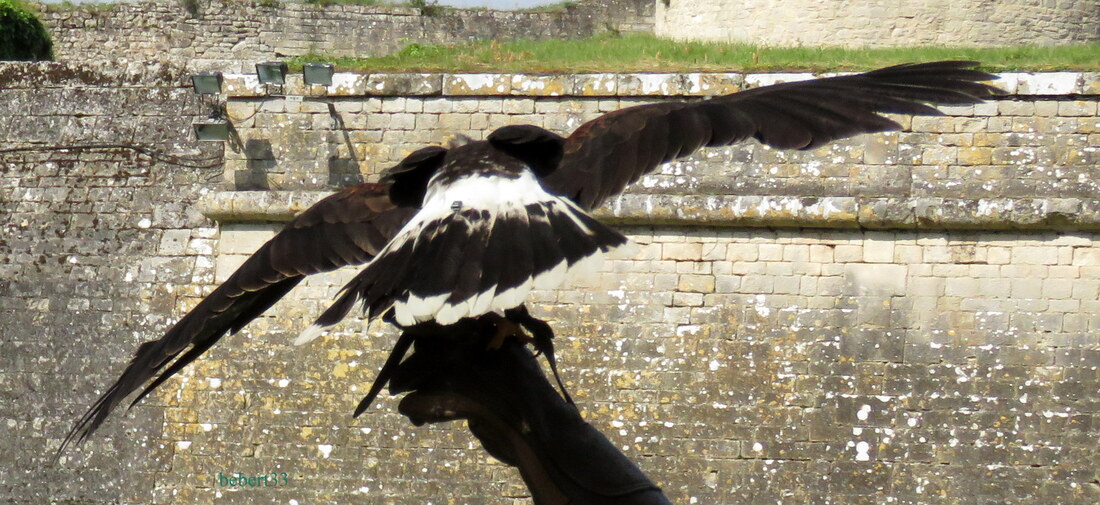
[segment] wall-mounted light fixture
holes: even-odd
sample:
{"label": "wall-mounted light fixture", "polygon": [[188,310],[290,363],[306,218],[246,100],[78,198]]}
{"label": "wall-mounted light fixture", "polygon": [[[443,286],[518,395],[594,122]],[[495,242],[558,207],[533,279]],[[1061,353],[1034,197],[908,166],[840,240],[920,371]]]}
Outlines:
{"label": "wall-mounted light fixture", "polygon": [[256,67],[258,79],[261,84],[271,84],[284,85],[288,67],[286,62],[276,61],[257,63]]}
{"label": "wall-mounted light fixture", "polygon": [[195,93],[201,95],[211,95],[221,93],[223,78],[222,73],[218,72],[202,72],[191,76]]}
{"label": "wall-mounted light fixture", "polygon": [[226,141],[229,137],[229,124],[225,117],[225,109],[224,98],[221,94],[223,81],[223,75],[219,72],[210,71],[198,73],[191,76],[194,92],[199,95],[203,103],[210,108],[211,112],[209,119],[197,120],[192,123],[193,128],[197,140],[205,142]]}
{"label": "wall-mounted light fixture", "polygon": [[196,140],[204,142],[223,142],[229,139],[229,124],[227,120],[218,118],[211,118],[207,119],[194,121],[192,125],[196,136]]}
{"label": "wall-mounted light fixture", "polygon": [[306,85],[314,85],[331,86],[333,81],[334,65],[329,63],[320,63],[313,62],[304,64],[303,69],[303,78]]}

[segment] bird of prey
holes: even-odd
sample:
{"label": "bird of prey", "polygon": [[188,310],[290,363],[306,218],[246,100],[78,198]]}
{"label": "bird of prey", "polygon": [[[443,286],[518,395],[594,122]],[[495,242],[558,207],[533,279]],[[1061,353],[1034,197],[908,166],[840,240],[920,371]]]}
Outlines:
{"label": "bird of prey", "polygon": [[385,172],[381,181],[345,188],[306,210],[251,256],[236,272],[158,339],[142,344],[118,380],[97,400],[66,437],[59,451],[72,441],[82,441],[95,431],[118,403],[145,384],[130,407],[229,333],[235,333],[270,307],[308,275],[351,265],[367,264],[298,342],[308,341],[360,304],[370,317],[383,316],[403,328],[419,324],[446,325],[466,318],[489,317],[518,329],[517,323],[534,333],[539,321],[527,315],[523,303],[531,288],[556,288],[569,274],[630,243],[623,235],[592,218],[588,213],[661,164],[691,154],[703,147],[728,145],[750,138],[777,149],[809,149],[856,134],[898,130],[900,126],[882,114],[943,115],[931,105],[974,104],[999,92],[984,82],[996,77],[975,69],[976,62],[945,61],[894,66],[865,73],[766,86],[705,100],[660,102],[617,110],[588,121],[566,138],[532,125],[505,126],[490,133],[486,139],[450,148],[436,146],[419,149]]}

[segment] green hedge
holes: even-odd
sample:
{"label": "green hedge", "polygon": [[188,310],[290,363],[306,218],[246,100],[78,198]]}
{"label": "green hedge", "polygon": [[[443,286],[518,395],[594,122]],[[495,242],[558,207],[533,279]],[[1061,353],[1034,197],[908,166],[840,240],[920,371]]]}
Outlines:
{"label": "green hedge", "polygon": [[33,11],[17,0],[0,0],[0,60],[48,60],[53,59],[52,42],[44,26]]}

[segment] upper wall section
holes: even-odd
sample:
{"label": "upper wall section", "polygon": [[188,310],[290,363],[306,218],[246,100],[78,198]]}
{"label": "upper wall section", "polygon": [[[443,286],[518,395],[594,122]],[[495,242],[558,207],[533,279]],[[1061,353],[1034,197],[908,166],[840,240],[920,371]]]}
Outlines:
{"label": "upper wall section", "polygon": [[550,11],[508,11],[448,9],[430,16],[419,9],[401,6],[315,5],[300,2],[217,0],[201,3],[193,10],[187,10],[181,2],[149,1],[72,7],[38,4],[53,39],[58,60],[106,60],[119,58],[171,61],[195,69],[230,71],[251,71],[255,62],[279,57],[303,55],[312,52],[345,57],[379,56],[394,53],[409,44],[450,44],[486,39],[498,40],[584,37],[608,30],[631,31],[652,31],[653,0],[617,0],[581,3],[574,7]]}
{"label": "upper wall section", "polygon": [[656,0],[655,32],[659,36],[685,40],[734,41],[776,46],[815,45],[862,47],[933,45],[987,46],[1016,45],[1056,45],[1100,40],[1100,3],[1095,0],[997,0],[926,0],[914,1],[878,0]]}
{"label": "upper wall section", "polygon": [[[983,104],[940,108],[947,116],[896,116],[902,131],[848,138],[808,151],[778,151],[752,141],[708,149],[661,167],[638,181],[623,197],[610,200],[598,216],[627,222],[727,226],[854,227],[888,229],[1100,229],[1100,180],[1096,176],[1100,142],[1100,73],[1004,73],[996,83],[1009,94]],[[461,134],[479,140],[496,128],[511,124],[533,124],[564,135],[603,113],[633,105],[663,101],[674,96],[693,97],[727,93],[761,85],[807,79],[811,74],[738,74],[734,73],[525,75],[519,74],[339,74],[330,88],[303,86],[300,74],[290,76],[284,89],[264,89],[253,75],[226,75],[227,112],[236,134],[226,146],[225,185],[232,190],[207,203],[205,214],[216,219],[283,220],[339,186],[369,180],[414,150]]]}
{"label": "upper wall section", "polygon": [[188,74],[182,67],[156,62],[119,62],[110,66],[88,63],[48,62],[0,62],[0,161],[6,161],[11,152],[1,149],[66,149],[74,145],[85,146],[126,145],[121,149],[137,152],[129,147],[163,150],[168,156],[189,156],[197,153],[207,157],[216,153],[209,148],[189,141],[191,119],[208,116],[209,111],[192,91]]}

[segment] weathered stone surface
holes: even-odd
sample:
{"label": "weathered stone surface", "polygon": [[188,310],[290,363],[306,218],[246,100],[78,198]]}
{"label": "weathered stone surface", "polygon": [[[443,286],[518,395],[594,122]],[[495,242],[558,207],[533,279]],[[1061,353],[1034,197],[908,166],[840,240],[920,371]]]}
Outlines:
{"label": "weathered stone surface", "polygon": [[405,96],[416,95],[435,95],[442,92],[442,74],[371,74],[367,80],[366,87],[368,94]]}
{"label": "weathered stone surface", "polygon": [[497,11],[482,9],[447,9],[426,15],[422,10],[399,5],[314,4],[301,2],[235,1],[219,0],[197,4],[154,2],[124,2],[102,6],[64,6],[56,4],[38,4],[59,59],[94,61],[119,59],[173,61],[192,70],[216,70],[224,72],[251,72],[256,62],[321,52],[340,57],[381,56],[396,53],[411,44],[453,44],[486,40],[579,38],[609,31],[652,31],[654,4],[647,0],[584,1],[561,9],[518,11]]}
{"label": "weathered stone surface", "polygon": [[574,74],[574,91],[581,96],[617,96],[618,79],[616,74]]}
{"label": "weathered stone surface", "polygon": [[[157,476],[171,467],[172,443],[163,438],[166,400],[152,397],[140,411],[114,419],[84,451],[65,454],[54,467],[52,454],[75,418],[114,377],[139,343],[165,330],[178,310],[177,301],[186,300],[211,281],[212,251],[207,245],[218,232],[192,206],[221,168],[221,146],[201,146],[190,139],[190,120],[206,114],[196,96],[183,88],[182,69],[171,70],[164,66],[99,68],[93,64],[0,64],[4,90],[34,89],[17,100],[0,100],[0,115],[18,124],[36,124],[44,117],[81,119],[69,132],[41,138],[32,130],[11,128],[0,139],[0,322],[0,392],[4,405],[1,464],[7,469],[0,477],[0,501],[7,503],[152,503]],[[96,138],[96,124],[113,131],[107,139]],[[100,143],[113,144],[102,148],[78,147]]]}
{"label": "weathered stone surface", "polygon": [[512,85],[512,76],[505,74],[446,74],[443,78],[443,92],[447,95],[464,96],[462,95],[478,96],[510,94]]}
{"label": "weathered stone surface", "polygon": [[735,73],[731,74],[717,73],[689,73],[684,76],[685,90],[685,94],[689,95],[704,96],[715,96],[733,93],[741,90],[745,83],[745,75]]}
{"label": "weathered stone surface", "polygon": [[576,94],[574,85],[575,81],[572,75],[565,74],[536,76],[520,74],[511,75],[510,89],[512,94],[522,96],[564,96]]}
{"label": "weathered stone surface", "polygon": [[734,41],[769,46],[818,46],[877,47],[934,45],[971,46],[1053,45],[1100,40],[1100,33],[1095,28],[1100,19],[1100,6],[1090,0],[1069,0],[1057,3],[1009,0],[997,4],[995,8],[980,0],[962,0],[948,5],[935,2],[907,2],[903,4],[890,4],[869,0],[856,0],[840,4],[826,3],[811,0],[744,2],[737,0],[705,0],[689,2],[656,2],[655,32],[659,36],[684,40]]}
{"label": "weathered stone surface", "polygon": [[682,74],[658,73],[641,73],[637,74],[619,74],[616,88],[618,94],[634,96],[674,96],[684,94],[684,83]]}
{"label": "weathered stone surface", "polygon": [[[856,138],[808,152],[780,152],[751,144],[715,149],[656,170],[598,212],[641,245],[638,257],[608,262],[595,275],[531,296],[531,310],[554,325],[563,375],[583,414],[662,485],[674,503],[788,503],[1094,504],[1100,353],[1100,252],[1094,227],[1100,220],[1094,153],[1094,96],[1063,100],[1020,95],[989,105],[952,109],[951,116],[890,135]],[[482,454],[462,425],[413,428],[395,412],[396,400],[387,396],[358,420],[349,415],[393,344],[393,330],[353,317],[308,347],[291,347],[291,337],[323,310],[356,269],[312,277],[245,330],[224,340],[128,415],[114,415],[91,442],[50,467],[50,454],[72,422],[118,374],[139,343],[159,336],[286,220],[338,186],[368,179],[415,148],[459,132],[479,139],[496,126],[523,121],[567,130],[604,111],[659,99],[618,94],[619,76],[608,74],[611,92],[595,96],[516,96],[516,75],[505,93],[489,96],[441,96],[443,77],[406,78],[406,89],[313,99],[230,97],[228,109],[241,143],[200,147],[189,139],[189,122],[206,112],[183,80],[46,65],[1,65],[0,120],[7,127],[0,154],[0,393],[7,402],[0,452],[0,501],[15,503],[429,503],[525,504],[523,484],[512,470]],[[98,124],[178,157],[214,160],[214,169],[156,161],[124,149],[34,150],[86,142]],[[220,487],[217,473],[287,473],[289,484],[276,490]]]}

